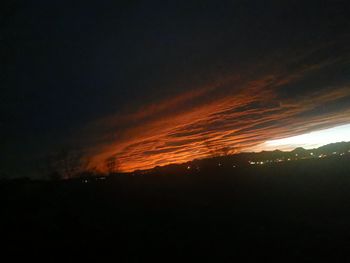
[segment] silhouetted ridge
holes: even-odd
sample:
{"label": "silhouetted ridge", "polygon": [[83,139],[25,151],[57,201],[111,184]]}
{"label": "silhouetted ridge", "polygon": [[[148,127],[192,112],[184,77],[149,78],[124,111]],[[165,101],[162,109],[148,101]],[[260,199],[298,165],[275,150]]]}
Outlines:
{"label": "silhouetted ridge", "polygon": [[334,143],[323,146],[318,148],[317,150],[326,152],[331,153],[336,152],[340,152],[347,151],[350,147],[350,142],[341,142],[337,143]]}
{"label": "silhouetted ridge", "polygon": [[170,173],[181,174],[185,172],[199,172],[202,170],[215,169],[219,168],[221,169],[231,167],[229,168],[234,168],[253,165],[268,165],[278,163],[286,162],[309,159],[333,157],[336,156],[350,155],[350,142],[339,142],[330,144],[314,149],[307,150],[302,147],[299,147],[289,152],[285,152],[280,150],[255,152],[241,153],[230,155],[199,159],[180,164],[171,164],[164,166],[158,166],[152,169],[135,171],[133,175],[144,174],[166,174]]}
{"label": "silhouetted ridge", "polygon": [[293,153],[304,153],[308,151],[302,147],[297,147],[299,148],[295,148],[292,152]]}

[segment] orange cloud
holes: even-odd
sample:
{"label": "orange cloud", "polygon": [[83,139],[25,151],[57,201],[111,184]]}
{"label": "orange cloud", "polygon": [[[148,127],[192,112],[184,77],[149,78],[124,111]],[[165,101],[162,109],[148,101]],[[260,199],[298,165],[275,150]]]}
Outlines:
{"label": "orange cloud", "polygon": [[[120,160],[122,171],[128,171],[151,168],[158,165],[184,162],[197,158],[201,158],[212,154],[213,149],[217,150],[224,149],[232,153],[252,149],[267,140],[296,135],[309,131],[333,126],[350,122],[350,83],[318,83],[316,78],[330,67],[348,63],[348,58],[327,59],[316,63],[300,63],[307,60],[309,55],[291,59],[282,67],[267,63],[262,63],[263,67],[255,67],[253,72],[240,72],[210,83],[204,87],[192,89],[175,97],[166,99],[150,105],[142,106],[139,110],[121,113],[96,121],[87,128],[91,137],[99,137],[89,149],[90,157],[94,166],[103,170],[104,160],[110,156],[115,156]],[[313,89],[307,85],[320,85]],[[295,64],[300,66],[289,66]]]}

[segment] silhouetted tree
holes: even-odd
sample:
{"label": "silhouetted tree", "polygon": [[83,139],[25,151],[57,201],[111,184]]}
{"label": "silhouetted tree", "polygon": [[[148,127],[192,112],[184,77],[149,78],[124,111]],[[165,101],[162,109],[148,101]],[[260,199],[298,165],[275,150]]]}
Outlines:
{"label": "silhouetted tree", "polygon": [[63,150],[57,151],[50,154],[47,158],[47,166],[48,174],[49,178],[54,180],[65,179],[70,179],[78,176],[84,172],[88,171],[88,166],[89,162],[88,161],[80,150],[69,150],[65,149]]}
{"label": "silhouetted tree", "polygon": [[218,150],[220,156],[227,156],[231,153],[232,149],[230,147],[226,146],[222,147],[221,146]]}
{"label": "silhouetted tree", "polygon": [[204,143],[204,144],[208,150],[209,155],[210,157],[227,156],[231,153],[232,149],[231,147],[227,146],[222,146],[221,143],[207,140]]}
{"label": "silhouetted tree", "polygon": [[118,172],[119,164],[117,160],[116,156],[111,156],[107,158],[106,157],[105,163],[105,167],[108,173],[108,174],[112,174]]}

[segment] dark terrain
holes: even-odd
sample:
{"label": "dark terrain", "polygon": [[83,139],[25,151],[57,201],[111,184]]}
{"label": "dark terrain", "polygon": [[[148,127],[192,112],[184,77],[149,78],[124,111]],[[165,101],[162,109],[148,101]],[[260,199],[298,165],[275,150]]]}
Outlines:
{"label": "dark terrain", "polygon": [[212,167],[205,171],[189,171],[183,175],[166,174],[155,176],[111,176],[103,180],[75,180],[54,182],[22,180],[4,181],[0,184],[1,216],[1,239],[11,250],[18,251],[27,248],[40,250],[54,248],[60,251],[78,250],[88,255],[97,254],[100,248],[111,249],[122,262],[136,261],[145,262],[147,258],[162,258],[166,261],[177,258],[186,261],[191,258],[196,259],[212,259],[217,262],[238,260],[241,262],[253,258],[260,262],[273,258],[282,261],[307,262],[317,258],[329,262],[347,262],[350,258],[348,252],[350,237],[350,163],[349,154],[320,159],[311,159],[257,166],[247,166],[234,169],[230,167]]}

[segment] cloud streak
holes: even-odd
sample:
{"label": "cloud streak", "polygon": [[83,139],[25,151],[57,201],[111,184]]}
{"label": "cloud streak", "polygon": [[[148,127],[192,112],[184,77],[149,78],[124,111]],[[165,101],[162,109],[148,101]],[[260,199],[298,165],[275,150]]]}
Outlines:
{"label": "cloud streak", "polygon": [[[225,149],[231,153],[259,149],[259,145],[268,140],[283,138],[350,122],[350,83],[344,73],[349,67],[349,55],[315,60],[317,53],[324,52],[323,47],[293,57],[280,55],[280,64],[276,64],[276,57],[261,61],[250,68],[238,72],[234,72],[213,80],[201,87],[189,87],[188,91],[171,98],[165,98],[153,104],[143,105],[136,111],[130,109],[95,121],[87,127],[90,157],[94,166],[103,169],[103,163],[106,158],[113,155],[119,159],[123,171],[151,168],[155,166],[187,161],[208,156],[215,150]],[[323,79],[323,74],[328,74],[327,81]]]}

